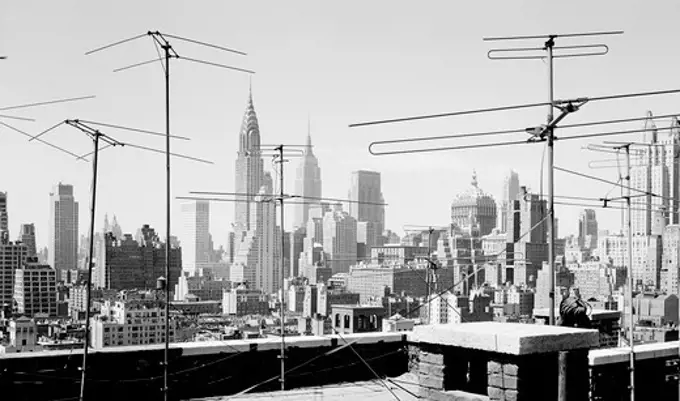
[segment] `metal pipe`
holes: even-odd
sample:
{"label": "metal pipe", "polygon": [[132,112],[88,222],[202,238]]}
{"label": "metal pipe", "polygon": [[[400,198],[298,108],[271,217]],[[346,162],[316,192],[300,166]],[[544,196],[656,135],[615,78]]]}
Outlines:
{"label": "metal pipe", "polygon": [[280,269],[280,275],[281,295],[280,306],[281,322],[280,326],[281,330],[281,339],[280,360],[281,376],[280,380],[281,384],[281,390],[285,391],[285,317],[284,294],[284,259],[283,254],[285,242],[284,219],[284,164],[283,145],[280,145],[279,150],[280,174],[280,189],[281,233]]}
{"label": "metal pipe", "polygon": [[566,396],[568,387],[567,373],[568,361],[568,351],[560,351],[558,354],[558,367],[559,371],[558,380],[558,396],[561,401],[566,400]]}
{"label": "metal pipe", "polygon": [[628,285],[627,296],[629,300],[629,328],[630,356],[629,360],[630,364],[629,368],[630,372],[630,401],[635,401],[635,375],[634,371],[635,365],[634,340],[634,326],[633,295],[632,242],[632,223],[631,200],[631,176],[630,153],[630,145],[624,146],[626,153],[626,176],[627,186],[626,190],[627,208],[627,235],[628,245],[627,249],[628,275],[627,279]]}
{"label": "metal pipe", "polygon": [[[554,128],[548,129],[548,211],[549,215],[548,222],[548,264],[549,270],[548,275],[549,299],[550,303],[549,312],[549,325],[555,325],[555,267],[554,242],[555,238],[554,227]],[[554,86],[553,69],[553,51],[554,41],[552,37],[546,42],[546,47],[548,58],[549,92],[549,101],[550,103],[548,117],[548,124],[552,123],[553,117]]]}
{"label": "metal pipe", "polygon": [[427,300],[428,304],[427,311],[427,324],[431,324],[432,320],[431,319],[431,305],[430,301],[431,291],[431,268],[433,267],[431,263],[432,253],[431,246],[432,248],[432,239],[433,229],[434,228],[430,227],[428,233],[429,231],[428,240],[428,254],[426,274],[427,290]]}
{"label": "metal pipe", "polygon": [[164,360],[164,385],[163,389],[165,401],[169,401],[168,365],[169,363],[169,344],[170,340],[169,335],[170,272],[171,242],[171,181],[170,158],[170,70],[170,45],[166,42],[163,48],[165,52],[165,62],[166,106],[166,233],[165,256],[165,333]]}
{"label": "metal pipe", "polygon": [[80,391],[80,401],[84,401],[85,397],[85,389],[87,366],[87,360],[90,343],[90,321],[92,278],[93,263],[94,233],[97,177],[98,161],[99,139],[101,134],[97,131],[93,136],[94,147],[93,164],[93,173],[91,193],[90,216],[89,241],[88,270],[86,298],[85,325],[85,333],[82,372]]}

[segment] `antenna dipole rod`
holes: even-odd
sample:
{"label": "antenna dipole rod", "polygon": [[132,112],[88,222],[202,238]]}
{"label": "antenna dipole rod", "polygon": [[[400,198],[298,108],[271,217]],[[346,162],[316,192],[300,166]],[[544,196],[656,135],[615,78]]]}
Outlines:
{"label": "antenna dipole rod", "polygon": [[285,317],[284,294],[284,259],[283,255],[285,243],[284,218],[284,156],[283,152],[284,146],[280,144],[279,151],[280,173],[280,193],[281,231],[280,269],[280,280],[281,290],[280,309],[281,321],[280,325],[281,333],[280,365],[281,371],[281,376],[280,380],[281,384],[281,390],[285,391]]}
{"label": "antenna dipole rod", "polygon": [[170,45],[166,42],[163,47],[165,56],[166,112],[166,233],[165,256],[165,332],[164,359],[163,367],[164,371],[164,385],[163,389],[165,401],[169,401],[169,388],[168,375],[170,331],[169,329],[170,283],[171,235],[171,192],[170,143],[170,49]]}
{"label": "antenna dipole rod", "polygon": [[94,230],[96,197],[97,179],[99,140],[101,135],[98,131],[93,136],[94,150],[93,163],[93,172],[91,192],[89,239],[88,268],[86,295],[85,330],[82,371],[79,401],[85,401],[85,392],[87,369],[87,364],[90,342],[90,327],[91,295],[93,271]]}
{"label": "antenna dipole rod", "polygon": [[626,154],[626,191],[627,239],[628,243],[627,250],[627,262],[628,266],[627,273],[627,282],[628,286],[627,297],[629,301],[629,331],[630,353],[629,357],[630,383],[629,387],[630,391],[630,401],[635,401],[635,371],[634,332],[633,289],[633,272],[632,265],[633,261],[632,254],[632,229],[631,194],[631,174],[630,151],[630,145],[624,146]]}

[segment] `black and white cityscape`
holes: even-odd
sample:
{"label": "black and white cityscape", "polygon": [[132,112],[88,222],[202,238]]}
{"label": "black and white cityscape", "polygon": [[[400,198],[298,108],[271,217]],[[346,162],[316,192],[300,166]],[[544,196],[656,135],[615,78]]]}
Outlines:
{"label": "black and white cityscape", "polygon": [[555,4],[530,0],[516,3],[386,2],[328,4],[309,1],[238,3],[227,2],[87,3],[71,0],[61,3],[4,4],[0,13],[0,394],[2,400],[60,401],[111,400],[354,400],[556,400],[563,401],[678,400],[680,396],[680,121],[674,32],[680,4],[665,0],[653,5],[622,2]]}

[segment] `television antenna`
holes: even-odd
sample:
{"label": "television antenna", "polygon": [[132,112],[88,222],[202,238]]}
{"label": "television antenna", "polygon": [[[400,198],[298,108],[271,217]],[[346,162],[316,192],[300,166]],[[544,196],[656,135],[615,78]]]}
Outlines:
{"label": "television antenna", "polygon": [[[165,343],[163,368],[164,366],[164,382],[163,391],[165,401],[169,401],[168,365],[169,361],[169,308],[170,298],[169,294],[170,272],[170,260],[171,254],[169,245],[171,236],[171,206],[170,129],[170,59],[177,59],[229,70],[254,74],[254,71],[248,70],[210,61],[180,56],[175,50],[168,40],[172,39],[225,52],[246,56],[244,52],[192,39],[158,31],[148,31],[148,32],[94,49],[84,54],[89,55],[115,47],[147,36],[151,38],[158,54],[158,58],[133,64],[115,69],[114,72],[122,71],[157,62],[161,62],[163,68],[165,81],[166,153],[166,239],[167,243],[165,257],[166,266],[165,271],[166,277],[165,322]],[[163,49],[163,57],[160,50]],[[81,393],[81,401],[84,397]]]}

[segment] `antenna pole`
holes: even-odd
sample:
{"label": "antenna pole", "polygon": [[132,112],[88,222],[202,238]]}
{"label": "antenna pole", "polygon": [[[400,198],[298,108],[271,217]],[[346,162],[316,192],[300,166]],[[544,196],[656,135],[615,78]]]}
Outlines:
{"label": "antenna pole", "polygon": [[169,318],[170,288],[171,226],[171,180],[170,157],[170,59],[170,46],[166,40],[162,47],[165,53],[165,57],[166,113],[166,233],[165,256],[165,333],[164,360],[163,364],[164,372],[164,381],[163,392],[165,401],[169,400],[168,366],[169,360],[169,344],[170,340],[169,335]]}
{"label": "antenna pole", "polygon": [[284,217],[284,159],[283,150],[284,146],[280,145],[277,150],[279,151],[280,173],[280,199],[281,227],[281,239],[280,262],[280,282],[281,290],[280,309],[281,321],[280,325],[281,335],[280,363],[281,371],[280,384],[281,382],[281,390],[285,391],[285,317],[284,294],[284,263],[283,252],[285,244]]}
{"label": "antenna pole", "polygon": [[547,51],[549,83],[549,111],[547,120],[549,125],[548,132],[548,208],[549,215],[548,224],[548,265],[549,269],[548,274],[549,299],[550,303],[549,312],[549,325],[555,325],[555,264],[554,245],[555,238],[554,227],[554,130],[550,124],[553,120],[554,83],[553,62],[553,55],[554,37],[550,37],[548,41],[544,44]]}
{"label": "antenna pole", "polygon": [[430,300],[431,290],[431,269],[433,268],[431,260],[432,256],[432,236],[434,229],[431,227],[429,227],[428,246],[428,251],[427,268],[426,272],[427,274],[426,278],[427,286],[427,300],[428,304],[427,311],[427,324],[430,324],[432,322],[431,315],[431,304]]}
{"label": "antenna pole", "polygon": [[635,376],[634,372],[635,364],[634,341],[634,325],[633,298],[632,245],[632,224],[631,201],[631,175],[630,152],[630,144],[624,146],[626,153],[626,200],[627,206],[626,210],[627,216],[627,239],[628,243],[627,252],[627,261],[628,267],[627,271],[628,277],[627,276],[628,288],[627,295],[630,307],[629,314],[629,331],[630,353],[630,383],[629,387],[630,391],[630,401],[635,401]]}
{"label": "antenna pole", "polygon": [[92,275],[93,265],[94,231],[96,197],[97,177],[98,162],[99,140],[101,135],[97,130],[93,136],[94,149],[93,162],[93,175],[91,193],[89,241],[88,270],[86,298],[85,325],[85,332],[83,358],[82,372],[79,401],[85,401],[85,388],[87,368],[87,360],[90,343],[90,317],[91,303]]}

